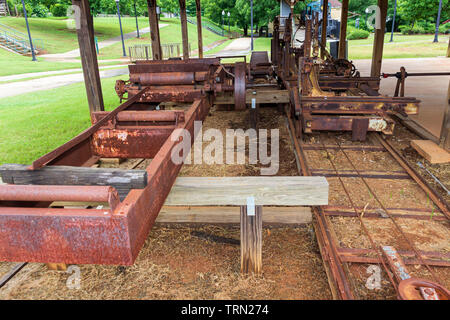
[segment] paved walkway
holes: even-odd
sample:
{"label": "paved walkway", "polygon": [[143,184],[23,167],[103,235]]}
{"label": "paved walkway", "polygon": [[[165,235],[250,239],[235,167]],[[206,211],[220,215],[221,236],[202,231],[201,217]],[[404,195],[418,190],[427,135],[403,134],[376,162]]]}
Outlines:
{"label": "paved walkway", "polygon": [[[78,74],[73,74],[54,76],[24,81],[14,82],[0,85],[0,98],[10,97],[32,92],[51,89],[76,83],[83,82],[84,78],[82,73],[76,73]],[[100,78],[108,78],[126,74],[128,74],[128,68],[124,66],[124,68],[109,70],[100,71]]]}
{"label": "paved walkway", "polygon": [[[46,54],[38,56],[49,60],[57,60],[70,59],[80,57],[80,53],[79,49],[75,49],[64,53],[52,54]],[[113,38],[98,42],[99,49],[112,45],[116,43],[121,42],[121,37],[120,35]],[[124,40],[137,37],[137,31],[124,34]],[[150,32],[150,28],[148,27],[140,30],[140,35],[145,34]],[[159,28],[163,28],[169,24],[159,24]]]}
{"label": "paved walkway", "polygon": [[[419,114],[411,117],[431,133],[439,138],[445,108],[447,107],[447,95],[450,78],[450,76],[428,77],[410,77],[406,79],[405,86],[405,96],[417,97],[421,101]],[[400,71],[400,67],[404,66],[407,72],[444,72],[450,70],[450,58],[421,58],[399,59],[383,59],[382,72],[387,73],[394,73]],[[393,78],[382,79],[381,84],[380,92],[385,95],[393,96],[397,79]],[[371,60],[355,60],[354,63],[363,76],[370,76]]]}
{"label": "paved walkway", "polygon": [[250,53],[251,45],[251,38],[239,38],[234,40],[222,50],[212,55],[207,55],[208,57],[223,56],[231,56],[242,55],[246,55]]}
{"label": "paved walkway", "polygon": [[[32,78],[39,77],[43,77],[53,75],[63,74],[70,73],[80,72],[84,71],[80,68],[75,68],[73,69],[67,69],[52,71],[38,72],[19,74],[12,75],[6,76],[0,76],[0,82],[9,81],[14,81],[22,79]],[[112,69],[125,66],[123,65],[118,65],[104,66],[100,66],[99,69],[102,70],[108,69]]]}

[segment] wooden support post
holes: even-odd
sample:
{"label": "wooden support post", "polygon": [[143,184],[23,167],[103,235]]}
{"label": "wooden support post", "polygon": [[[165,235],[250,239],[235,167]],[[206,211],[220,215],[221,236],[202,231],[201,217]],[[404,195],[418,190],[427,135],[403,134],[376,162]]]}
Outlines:
{"label": "wooden support post", "polygon": [[72,0],[73,5],[79,8],[79,27],[77,31],[80,53],[85,84],[90,113],[100,111],[104,111],[104,105],[101,86],[101,81],[98,66],[94,37],[93,19],[90,11],[89,0]]}
{"label": "wooden support post", "polygon": [[375,28],[375,33],[373,46],[373,50],[371,72],[371,77],[379,77],[381,74],[382,59],[383,55],[384,43],[384,38],[386,23],[386,19],[388,7],[388,0],[378,0],[378,6],[380,10],[379,12],[380,14],[379,20],[377,19],[380,28]]}
{"label": "wooden support post", "polygon": [[198,47],[198,54],[199,58],[203,58],[203,51],[202,32],[201,13],[201,7],[200,0],[196,0],[196,9],[197,23],[197,27]]}
{"label": "wooden support post", "polygon": [[449,36],[449,41],[447,51],[446,57],[449,58],[450,58],[450,38]]}
{"label": "wooden support post", "polygon": [[257,129],[257,126],[259,118],[259,105],[256,101],[256,98],[252,98],[251,106],[250,109],[249,113],[250,121],[250,127],[256,129]]}
{"label": "wooden support post", "polygon": [[148,9],[150,29],[150,35],[151,39],[152,51],[153,60],[162,60],[162,52],[160,40],[160,35],[157,14],[156,9],[157,5],[157,1],[155,0],[147,0],[148,5]]}
{"label": "wooden support post", "polygon": [[180,11],[180,15],[182,34],[183,54],[183,59],[185,60],[189,59],[189,52],[188,31],[187,25],[186,6],[186,0],[179,0]]}
{"label": "wooden support post", "polygon": [[262,271],[262,206],[255,206],[253,197],[253,204],[249,198],[247,206],[241,206],[240,214],[241,218],[240,222],[241,234],[241,273],[250,273],[252,272],[256,275],[260,275]]}
{"label": "wooden support post", "polygon": [[450,150],[450,82],[449,80],[448,97],[448,103],[446,108],[445,109],[442,127],[440,137],[440,146],[444,149],[448,151]]}
{"label": "wooden support post", "polygon": [[339,40],[339,48],[338,55],[339,59],[344,59],[346,55],[346,42],[347,24],[348,18],[349,0],[342,0],[341,19],[340,31]]}
{"label": "wooden support post", "polygon": [[327,34],[328,14],[328,0],[324,0],[323,2],[323,6],[322,15],[323,16],[322,20],[322,24],[321,43],[321,56],[320,54],[321,59],[324,59],[325,55],[325,51],[324,51],[326,47]]}

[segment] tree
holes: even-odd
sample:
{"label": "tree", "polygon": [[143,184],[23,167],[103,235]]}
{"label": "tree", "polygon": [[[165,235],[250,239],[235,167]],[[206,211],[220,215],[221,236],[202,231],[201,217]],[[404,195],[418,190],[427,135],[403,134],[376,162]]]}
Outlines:
{"label": "tree", "polygon": [[[398,9],[404,20],[413,25],[414,25],[416,21],[423,20],[433,21],[437,16],[438,8],[439,4],[439,0],[423,0],[419,1],[413,0],[398,0]],[[441,17],[441,21],[446,21],[450,16],[450,0],[443,0]]]}

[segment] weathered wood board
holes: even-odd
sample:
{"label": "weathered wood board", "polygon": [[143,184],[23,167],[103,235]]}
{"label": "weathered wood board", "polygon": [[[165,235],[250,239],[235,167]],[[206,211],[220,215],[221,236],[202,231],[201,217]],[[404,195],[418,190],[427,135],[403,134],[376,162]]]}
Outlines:
{"label": "weathered wood board", "polygon": [[328,205],[328,183],[324,177],[305,177],[293,176],[277,177],[261,176],[259,177],[178,177],[165,203],[166,206],[237,206],[246,205],[247,198],[253,196],[255,199],[255,205],[290,206],[303,206]]}
{"label": "weathered wood board", "polygon": [[[184,207],[168,206],[163,206],[156,220],[157,223],[190,223],[225,224],[240,224],[240,207],[210,207],[192,207],[188,206]],[[312,222],[312,215],[310,207],[276,207],[264,206],[262,218],[264,224],[304,224]]]}
{"label": "weathered wood board", "polygon": [[84,167],[62,166],[46,166],[40,169],[34,170],[29,170],[27,165],[13,164],[5,164],[0,167],[0,175],[4,183],[23,185],[49,185],[110,186],[114,187],[118,192],[121,199],[123,200],[131,189],[143,189],[147,184],[147,172],[144,170],[125,170],[113,168],[96,168]]}
{"label": "weathered wood board", "polygon": [[445,150],[441,148],[435,143],[429,140],[412,140],[411,145],[416,151],[432,164],[445,163],[450,162],[450,153]]}

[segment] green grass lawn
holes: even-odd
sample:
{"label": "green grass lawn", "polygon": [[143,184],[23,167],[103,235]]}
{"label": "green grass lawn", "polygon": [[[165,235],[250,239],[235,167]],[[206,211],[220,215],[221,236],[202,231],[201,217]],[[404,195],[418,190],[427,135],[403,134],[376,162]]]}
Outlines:
{"label": "green grass lawn", "polygon": [[[440,41],[437,43],[433,43],[434,35],[408,35],[394,34],[394,42],[389,42],[390,38],[390,34],[385,34],[385,44],[383,54],[383,59],[408,58],[413,58],[432,57],[445,56],[447,50],[449,35],[440,35]],[[372,55],[373,34],[371,34],[368,39],[356,40],[349,40],[349,60],[364,59],[371,59]]]}
{"label": "green grass lawn", "polygon": [[[91,125],[84,83],[79,83],[68,86],[6,98],[0,100],[0,165],[6,163],[18,163],[29,164],[34,160],[69,140]],[[114,78],[102,79],[102,85],[105,108],[110,111],[119,105],[119,100],[114,90],[115,80],[124,76]]]}
{"label": "green grass lawn", "polygon": [[[44,40],[44,50],[48,53],[63,53],[78,48],[77,32],[75,28],[68,28],[67,20],[60,20],[44,18],[29,18],[30,31],[33,38]],[[94,31],[99,41],[105,40],[120,35],[120,31],[118,18],[112,17],[96,17],[94,20]],[[25,19],[18,17],[5,17],[0,19],[0,23],[7,25],[16,29],[21,32],[26,33]],[[136,30],[135,22],[135,18],[131,17],[124,17],[122,20],[123,33],[128,33]],[[149,26],[148,18],[142,17],[137,19],[141,29]]]}
{"label": "green grass lawn", "polygon": [[32,72],[51,71],[74,68],[81,68],[81,63],[57,63],[45,61],[38,57],[38,61],[32,61],[31,57],[23,56],[0,49],[0,76],[2,76]]}
{"label": "green grass lawn", "polygon": [[[440,35],[440,39],[439,43],[433,43],[434,35],[408,35],[394,34],[394,42],[390,43],[390,34],[386,34],[385,43],[383,54],[383,59],[408,58],[437,57],[446,55],[448,45],[449,37],[448,35]],[[371,59],[372,53],[373,35],[370,35],[368,39],[356,40],[349,40],[349,60],[364,59]],[[270,38],[255,38],[254,47],[255,51],[270,51],[271,49]]]}

